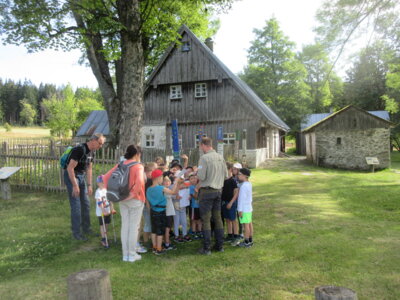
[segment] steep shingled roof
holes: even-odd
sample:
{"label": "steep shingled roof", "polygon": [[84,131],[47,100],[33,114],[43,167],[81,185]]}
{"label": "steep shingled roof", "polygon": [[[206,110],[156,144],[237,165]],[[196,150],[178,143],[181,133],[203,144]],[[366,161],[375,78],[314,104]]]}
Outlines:
{"label": "steep shingled roof", "polygon": [[90,136],[94,133],[101,133],[104,135],[109,135],[109,129],[108,116],[106,111],[104,110],[95,110],[90,113],[88,117],[83,124],[82,124],[77,133],[76,136]]}
{"label": "steep shingled roof", "polygon": [[[289,126],[276,115],[269,106],[264,103],[262,99],[260,99],[252,89],[236,75],[227,68],[209,48],[208,46],[197,38],[194,34],[186,25],[182,25],[178,32],[182,36],[184,32],[189,35],[210,57],[215,64],[222,69],[226,76],[232,80],[234,84],[238,89],[253,106],[261,112],[261,113],[268,121],[284,131],[288,131],[290,129]],[[147,84],[146,91],[149,87],[153,79],[158,72],[162,67],[164,63],[173,50],[176,43],[173,43],[167,50],[164,54],[155,68],[147,80]]]}

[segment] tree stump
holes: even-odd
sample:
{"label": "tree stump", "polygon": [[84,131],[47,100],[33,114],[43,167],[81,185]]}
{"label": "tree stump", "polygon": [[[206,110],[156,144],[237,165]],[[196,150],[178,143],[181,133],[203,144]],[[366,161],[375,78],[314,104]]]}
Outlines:
{"label": "tree stump", "polygon": [[315,299],[318,300],[357,300],[357,296],[356,292],[350,289],[344,287],[328,286],[321,286],[315,288]]}
{"label": "tree stump", "polygon": [[68,290],[68,300],[112,300],[112,293],[110,280],[109,275],[107,271],[103,269],[97,270],[84,270],[70,275],[67,280]]}

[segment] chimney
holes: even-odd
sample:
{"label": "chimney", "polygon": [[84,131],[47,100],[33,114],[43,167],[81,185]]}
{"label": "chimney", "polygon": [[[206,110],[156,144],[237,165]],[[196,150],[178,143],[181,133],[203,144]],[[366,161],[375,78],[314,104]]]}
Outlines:
{"label": "chimney", "polygon": [[212,37],[211,39],[210,37],[206,39],[205,42],[205,43],[212,52],[213,52],[213,42]]}

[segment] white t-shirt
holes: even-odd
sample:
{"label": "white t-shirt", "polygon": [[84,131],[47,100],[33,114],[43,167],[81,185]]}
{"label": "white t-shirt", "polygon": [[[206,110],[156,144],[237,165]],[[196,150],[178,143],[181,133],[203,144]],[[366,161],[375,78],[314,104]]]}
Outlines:
{"label": "white t-shirt", "polygon": [[98,204],[99,201],[103,201],[103,203],[105,210],[106,213],[110,215],[111,211],[109,200],[108,202],[106,194],[107,193],[107,189],[100,189],[98,188],[95,193],[96,205],[96,216],[101,217],[102,213],[102,209],[101,208]]}
{"label": "white t-shirt", "polygon": [[189,188],[185,188],[180,190],[179,191],[179,196],[181,197],[180,202],[180,207],[182,208],[186,207],[190,205],[190,192]]}
{"label": "white t-shirt", "polygon": [[246,213],[248,212],[252,212],[252,186],[250,182],[246,181],[242,183],[239,190],[237,211]]}

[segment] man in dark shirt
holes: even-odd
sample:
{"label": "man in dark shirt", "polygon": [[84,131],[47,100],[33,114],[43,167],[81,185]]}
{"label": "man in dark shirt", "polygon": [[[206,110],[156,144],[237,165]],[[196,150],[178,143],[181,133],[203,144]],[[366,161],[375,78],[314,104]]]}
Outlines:
{"label": "man in dark shirt", "polygon": [[[92,195],[93,191],[92,184],[92,164],[94,156],[93,151],[100,149],[105,141],[105,137],[101,134],[94,134],[87,143],[74,147],[71,151],[67,167],[64,172],[64,180],[67,187],[71,211],[71,227],[73,237],[78,240],[88,240],[82,233],[89,234],[92,232],[90,228],[90,202],[87,195]],[[88,183],[86,185],[86,178]]]}

